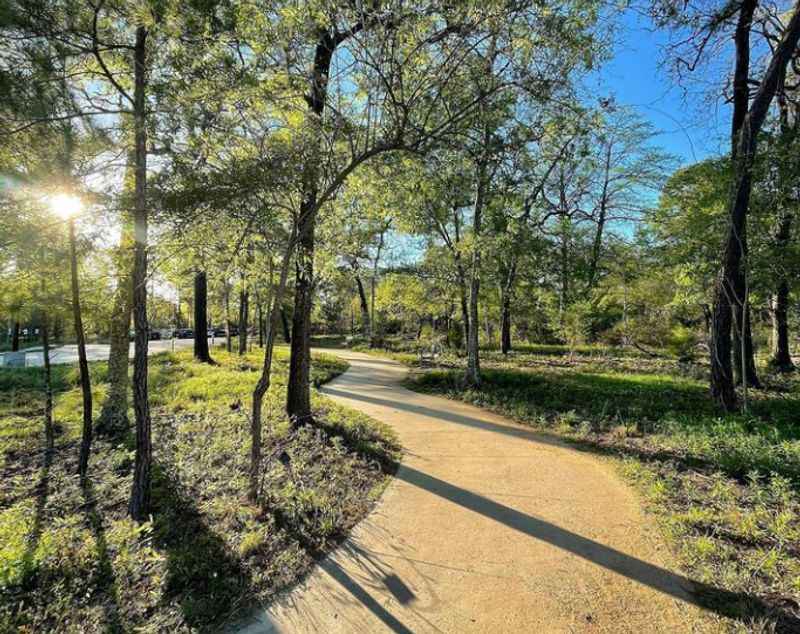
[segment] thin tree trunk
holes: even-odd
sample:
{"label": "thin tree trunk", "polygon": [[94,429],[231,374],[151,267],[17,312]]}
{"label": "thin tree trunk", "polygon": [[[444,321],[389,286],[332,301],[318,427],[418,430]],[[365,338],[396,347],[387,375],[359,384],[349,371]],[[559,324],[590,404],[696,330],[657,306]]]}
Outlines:
{"label": "thin tree trunk", "polygon": [[259,298],[257,298],[257,309],[258,331],[258,344],[261,349],[264,345],[264,331],[265,325],[263,315],[263,307],[261,302]]}
{"label": "thin tree trunk", "polygon": [[256,502],[259,496],[262,453],[262,410],[263,398],[270,386],[271,368],[275,340],[281,316],[283,312],[282,307],[283,298],[286,288],[291,257],[294,246],[294,234],[287,247],[281,267],[278,286],[271,300],[269,308],[269,318],[266,325],[266,338],[264,352],[264,358],[261,375],[254,389],[251,414],[251,448],[248,497],[251,502]]}
{"label": "thin tree trunk", "polygon": [[477,387],[481,382],[479,348],[479,302],[481,255],[481,244],[480,244],[486,181],[486,168],[485,159],[481,159],[477,171],[477,189],[473,217],[473,250],[469,305],[469,321],[470,325],[467,352],[467,363],[466,380],[469,385]]}
{"label": "thin tree trunk", "polygon": [[19,321],[15,320],[13,325],[12,336],[11,351],[15,352],[20,350],[20,334],[21,326]]}
{"label": "thin tree trunk", "polygon": [[773,347],[770,365],[779,372],[792,372],[795,368],[790,352],[788,324],[789,287],[785,278],[779,282],[777,290],[772,299],[771,306],[773,333]]}
{"label": "thin tree trunk", "polygon": [[75,229],[74,219],[70,219],[69,224],[70,259],[73,318],[78,350],[80,382],[82,395],[83,415],[82,431],[78,471],[82,483],[86,482],[92,438],[92,396],[85,342],[85,336],[82,321],[82,314],[79,293]]}
{"label": "thin tree trunk", "polygon": [[[240,291],[239,306],[238,353],[240,356],[246,354],[247,350],[248,323],[249,319],[249,291],[243,286]],[[244,274],[242,280],[244,284]]]}
{"label": "thin tree trunk", "polygon": [[284,339],[287,344],[291,343],[291,333],[289,320],[287,315],[285,306],[282,306],[280,312]]}
{"label": "thin tree trunk", "polygon": [[207,300],[207,276],[205,271],[196,271],[194,279],[194,358],[201,362],[208,363],[214,363],[210,355],[208,343]]}
{"label": "thin tree trunk", "polygon": [[501,350],[502,354],[506,355],[510,352],[512,347],[511,336],[511,304],[516,274],[517,263],[515,255],[513,256],[501,292]]}
{"label": "thin tree trunk", "polygon": [[110,349],[108,365],[108,391],[96,427],[98,433],[114,436],[121,434],[128,428],[129,352],[130,345],[129,340],[132,296],[131,273],[131,258],[132,228],[128,220],[124,220],[122,233],[117,253],[117,288],[115,293],[110,332]]}
{"label": "thin tree trunk", "polygon": [[[733,329],[733,363],[735,380],[738,385],[742,385],[742,372],[745,371],[747,375],[747,387],[761,388],[755,364],[749,303],[746,304],[744,312],[738,303],[734,308],[736,314],[734,320],[738,327]],[[740,338],[744,330],[744,341]]]}
{"label": "thin tree trunk", "polygon": [[232,330],[232,325],[230,317],[230,285],[226,279],[224,286],[224,293],[223,298],[226,327],[226,350],[228,353],[232,352],[232,338],[231,334]]}
{"label": "thin tree trunk", "polygon": [[136,425],[136,444],[134,473],[128,512],[134,520],[141,522],[147,519],[150,510],[152,453],[151,424],[148,396],[148,329],[147,306],[147,271],[148,215],[146,195],[147,164],[146,111],[145,95],[146,85],[146,46],[147,30],[143,25],[136,28],[136,41],[134,51],[134,124],[135,146],[134,264],[133,271],[133,311],[135,335],[135,343],[133,381],[133,397]]}
{"label": "thin tree trunk", "polygon": [[[54,445],[54,432],[52,416],[53,406],[52,377],[51,373],[50,352],[49,335],[48,330],[49,326],[46,312],[42,310],[41,326],[43,350],[44,383],[45,399],[44,422],[46,449],[48,453],[52,452]],[[44,288],[44,281],[42,285]]]}
{"label": "thin tree trunk", "polygon": [[369,310],[368,302],[363,284],[357,272],[354,275],[357,286],[359,297],[362,316],[362,322],[363,334],[369,338],[371,331],[370,311]]}

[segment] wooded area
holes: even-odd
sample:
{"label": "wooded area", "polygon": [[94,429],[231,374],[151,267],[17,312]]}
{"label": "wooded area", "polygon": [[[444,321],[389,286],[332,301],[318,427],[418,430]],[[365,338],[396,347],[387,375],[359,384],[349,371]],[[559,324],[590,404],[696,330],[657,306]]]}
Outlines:
{"label": "wooded area", "polygon": [[[634,358],[656,372],[707,383],[706,394],[690,399],[709,421],[740,421],[745,430],[785,443],[786,467],[737,466],[730,477],[779,474],[796,496],[798,415],[776,409],[798,403],[795,364],[800,326],[800,252],[796,216],[800,207],[800,5],[744,0],[693,4],[658,0],[630,8],[597,0],[442,2],[421,0],[144,2],[123,0],[4,0],[0,6],[0,344],[7,352],[42,351],[43,369],[4,369],[5,435],[46,439],[26,460],[49,465],[60,452],[72,452],[85,491],[109,447],[127,443],[132,456],[126,514],[145,525],[164,507],[153,429],[175,403],[168,362],[147,357],[153,341],[192,339],[193,362],[176,352],[174,364],[187,373],[243,371],[227,407],[238,415],[235,452],[248,456],[235,480],[248,504],[267,507],[274,501],[263,483],[276,458],[290,462],[273,429],[286,423],[291,443],[317,424],[330,427],[315,405],[312,344],[349,346],[393,355],[416,366],[443,364],[451,373],[419,379],[425,388],[500,408],[521,398],[512,416],[525,418],[540,386],[520,384],[512,395],[497,372],[537,364],[526,355],[556,355],[550,365],[603,353],[622,361],[622,374],[651,373],[624,365]],[[616,24],[626,10],[637,10],[670,38],[663,51],[665,71],[677,86],[702,80],[706,96],[730,111],[730,151],[689,164],[662,147],[661,132],[636,108],[591,88],[619,37]],[[51,348],[76,344],[77,383],[50,366]],[[602,385],[558,412],[607,414]],[[87,345],[109,344],[107,366],[87,359]],[[0,586],[19,592],[20,579],[0,568]],[[9,466],[25,452],[13,442],[6,450]],[[80,389],[80,399],[58,400],[68,384]],[[624,402],[612,400],[619,416],[638,416]],[[37,401],[23,413],[16,388]],[[642,417],[663,418],[642,401]],[[20,493],[0,501],[4,513]]]}

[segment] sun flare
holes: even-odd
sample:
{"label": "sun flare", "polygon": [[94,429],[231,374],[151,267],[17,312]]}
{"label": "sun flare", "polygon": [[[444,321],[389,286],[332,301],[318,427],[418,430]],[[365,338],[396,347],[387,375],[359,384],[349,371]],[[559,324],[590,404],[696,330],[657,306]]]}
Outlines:
{"label": "sun flare", "polygon": [[64,219],[69,219],[79,214],[83,207],[83,203],[79,197],[68,194],[58,194],[53,196],[48,201],[53,212]]}

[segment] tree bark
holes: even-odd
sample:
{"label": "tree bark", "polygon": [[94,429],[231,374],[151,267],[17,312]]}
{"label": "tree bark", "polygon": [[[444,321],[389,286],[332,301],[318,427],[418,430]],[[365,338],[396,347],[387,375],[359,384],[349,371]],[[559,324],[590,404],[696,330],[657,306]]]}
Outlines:
{"label": "tree bark", "polygon": [[129,351],[129,336],[131,317],[132,290],[131,277],[131,257],[132,228],[128,221],[124,220],[117,256],[117,288],[115,292],[110,331],[110,349],[108,365],[108,391],[96,427],[98,433],[113,436],[123,433],[128,427]]}
{"label": "tree bark", "polygon": [[362,322],[363,334],[369,338],[371,331],[370,311],[364,287],[359,275],[356,271],[354,275],[357,286],[359,297],[362,316]]}
{"label": "tree bark", "polygon": [[[238,354],[241,356],[247,353],[247,343],[249,319],[249,291],[244,285],[240,291],[239,306]],[[242,282],[244,283],[244,276],[242,276]]]}
{"label": "tree bark", "polygon": [[593,290],[596,284],[600,257],[602,248],[602,242],[607,213],[608,195],[608,190],[611,171],[612,143],[609,142],[606,148],[606,152],[604,170],[604,177],[597,222],[592,247],[591,258],[589,266],[588,289]]}
{"label": "tree bark", "polygon": [[283,331],[284,340],[287,344],[291,343],[291,332],[290,327],[289,320],[287,315],[285,306],[281,306],[280,313]]}
{"label": "tree bark", "polygon": [[262,453],[262,410],[263,398],[270,386],[271,368],[274,346],[280,319],[283,314],[283,298],[286,288],[291,257],[294,246],[294,234],[286,249],[281,267],[278,286],[271,300],[269,308],[269,317],[267,321],[264,354],[261,376],[254,389],[251,414],[251,448],[248,497],[252,503],[259,499]]}
{"label": "tree bark", "polygon": [[74,219],[69,219],[69,227],[70,259],[73,318],[78,349],[79,369],[83,411],[82,430],[78,472],[82,483],[85,484],[87,475],[92,438],[92,396],[85,342],[85,335],[82,323],[82,314],[79,293],[75,229]]}
{"label": "tree bark", "polygon": [[[310,395],[310,336],[313,283],[314,234],[317,209],[319,166],[316,156],[305,160],[303,168],[302,193],[298,226],[298,240],[296,261],[295,301],[292,325],[290,365],[287,386],[287,412],[296,424],[311,418]],[[321,36],[316,46],[308,102],[313,125],[321,125],[327,93],[330,67],[335,49],[341,40],[326,30]]]}
{"label": "tree bark", "polygon": [[311,418],[310,393],[310,329],[313,283],[314,234],[315,214],[309,211],[315,206],[316,191],[312,190],[301,214],[299,226],[299,241],[296,259],[295,298],[290,348],[291,349],[289,376],[287,387],[287,413],[296,425]]}
{"label": "tree bark", "polygon": [[[739,305],[734,307],[735,315],[733,333],[733,364],[735,381],[739,385],[743,384],[742,370],[747,374],[747,387],[761,388],[755,364],[749,302],[745,302],[745,310]],[[744,342],[742,342],[742,332],[744,336]],[[744,354],[744,363],[741,355]]]}
{"label": "tree bark", "polygon": [[12,334],[11,351],[14,352],[19,351],[20,347],[20,334],[21,326],[19,321],[15,320],[13,325]]}
{"label": "tree bark", "polygon": [[194,358],[201,362],[213,364],[213,360],[210,354],[208,343],[207,300],[207,276],[205,271],[196,271],[194,278]]}
{"label": "tree bark", "polygon": [[[732,308],[737,303],[744,305],[746,284],[742,264],[747,254],[747,247],[745,229],[752,184],[752,165],[757,147],[757,138],[778,85],[778,81],[794,51],[800,38],[800,10],[795,9],[784,34],[774,52],[771,61],[746,114],[742,119],[732,153],[734,160],[734,180],[729,203],[729,221],[721,268],[715,287],[711,347],[711,394],[725,411],[733,411],[737,404],[731,364],[731,342]],[[736,38],[737,64],[735,82],[741,75],[741,66],[749,61],[749,18],[744,29],[740,13],[741,34],[738,26]],[[734,121],[734,131],[736,128],[737,104],[735,102]]]}
{"label": "tree bark", "polygon": [[[52,375],[51,370],[50,355],[49,334],[48,330],[49,326],[46,311],[42,310],[41,321],[41,326],[43,350],[44,386],[45,398],[44,423],[46,446],[46,453],[51,453],[54,447],[54,432],[52,416],[53,406]],[[41,286],[44,287],[44,281]]]}
{"label": "tree bark", "polygon": [[487,167],[485,158],[481,158],[477,168],[477,188],[473,216],[473,250],[469,305],[469,336],[467,350],[467,360],[466,381],[470,386],[479,387],[481,382],[479,350],[479,302],[481,255],[481,245],[480,245],[483,209],[485,200],[486,176]]}
{"label": "tree bark", "polygon": [[225,316],[226,330],[226,350],[228,353],[232,352],[232,338],[231,334],[232,330],[232,324],[230,318],[230,285],[226,279],[224,286],[224,292],[223,299]]}
{"label": "tree bark", "polygon": [[141,522],[146,520],[150,511],[152,454],[151,423],[148,396],[148,358],[147,273],[148,213],[146,195],[147,164],[146,109],[145,97],[146,83],[146,27],[140,25],[136,30],[136,41],[134,51],[134,128],[135,146],[134,251],[133,284],[133,311],[135,335],[135,344],[133,382],[133,397],[136,425],[136,445],[134,471],[129,507],[129,513],[134,520]]}
{"label": "tree bark", "polygon": [[772,299],[771,306],[773,333],[772,340],[773,346],[770,364],[774,369],[780,372],[791,372],[795,370],[795,366],[791,358],[789,342],[788,321],[789,287],[785,278],[779,282],[777,290]]}

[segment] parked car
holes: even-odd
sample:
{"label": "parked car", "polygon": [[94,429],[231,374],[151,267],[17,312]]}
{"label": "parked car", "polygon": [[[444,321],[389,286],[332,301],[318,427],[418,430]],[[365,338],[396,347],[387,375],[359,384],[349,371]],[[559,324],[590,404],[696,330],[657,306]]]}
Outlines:
{"label": "parked car", "polygon": [[210,337],[214,336],[215,337],[224,337],[226,333],[226,331],[222,328],[209,328],[208,332],[208,336]]}
{"label": "parked car", "polygon": [[184,328],[182,329],[177,329],[175,332],[175,337],[179,339],[192,339],[194,336],[194,332],[192,329]]}
{"label": "parked car", "polygon": [[[162,335],[159,330],[150,330],[148,334],[148,340],[162,340]],[[135,331],[130,329],[129,334],[129,341],[135,341]]]}

